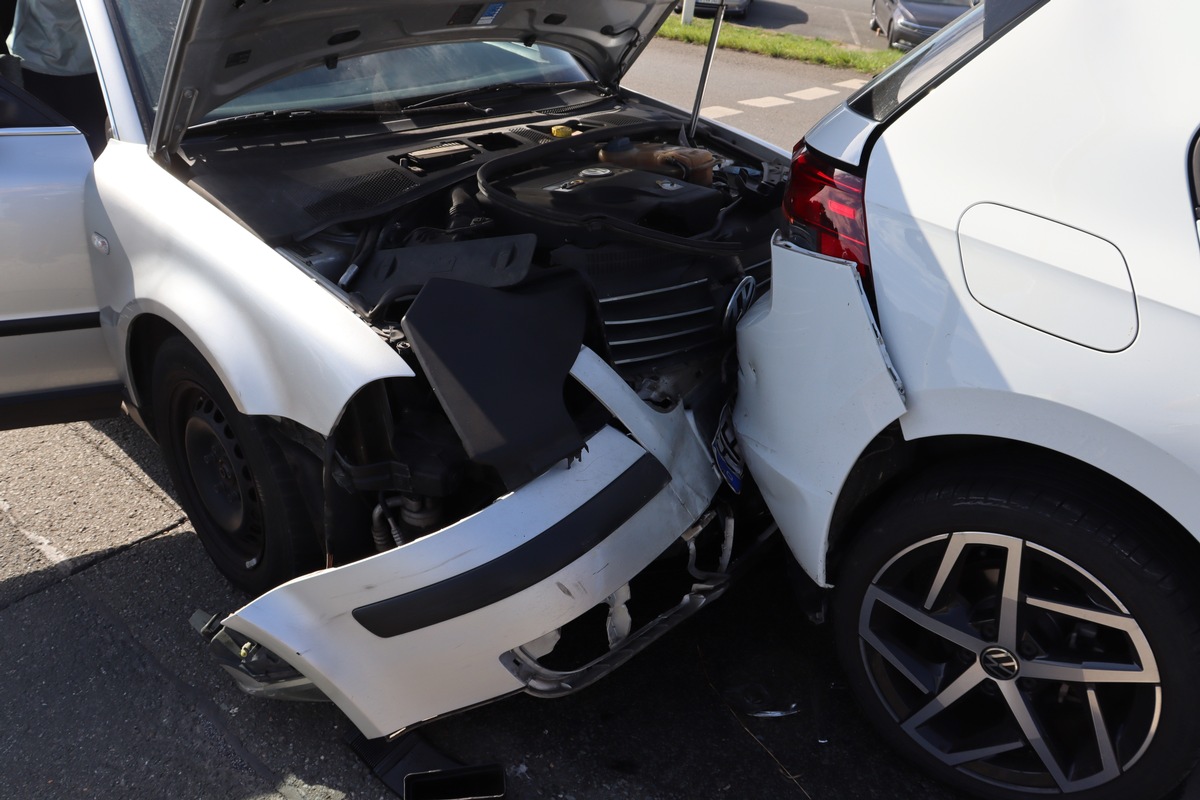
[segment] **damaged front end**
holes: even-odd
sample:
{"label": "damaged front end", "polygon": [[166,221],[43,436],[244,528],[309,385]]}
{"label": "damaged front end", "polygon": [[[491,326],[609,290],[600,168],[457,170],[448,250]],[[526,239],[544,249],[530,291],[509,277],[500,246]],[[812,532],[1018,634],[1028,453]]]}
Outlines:
{"label": "damaged front end", "polygon": [[595,681],[724,591],[736,569],[771,530],[767,517],[740,499],[740,470],[726,412],[737,379],[732,337],[738,318],[769,281],[769,236],[778,225],[787,157],[767,146],[710,124],[688,126],[682,113],[605,85],[506,87],[485,117],[456,120],[466,103],[412,104],[408,120],[290,139],[240,130],[237,120],[184,138],[176,165],[193,186],[353,310],[404,360],[413,376],[380,380],[359,389],[328,436],[282,429],[292,463],[308,477],[310,511],[321,521],[328,569],[293,579],[217,623],[200,621],[215,654],[248,692],[269,696],[332,699],[369,739],[520,691],[543,697],[563,695]]}
{"label": "damaged front end", "polygon": [[[721,304],[733,308],[752,289],[737,242],[718,257],[645,247],[623,251],[630,261],[595,270],[538,263],[547,240],[585,260],[612,256],[610,243],[574,244],[540,232],[377,250],[356,285],[374,309],[366,315],[416,374],[372,383],[358,392],[327,439],[307,445],[323,462],[321,489],[326,551],[331,569],[294,579],[206,630],[215,653],[246,691],[267,696],[333,699],[367,737],[386,736],[417,723],[519,691],[549,698],[579,689],[607,673],[725,589],[737,558],[758,543],[765,525],[739,527],[737,498],[714,465],[712,442],[727,442],[721,414],[732,388],[732,333]],[[674,329],[638,342],[619,338],[628,325],[676,324],[681,315],[690,319],[682,340]],[[700,310],[671,311],[681,282],[688,302],[701,297]],[[610,308],[624,302],[622,319]]]}
{"label": "damaged front end", "polygon": [[[384,736],[425,720],[522,690],[545,697],[566,693],[596,679],[725,588],[733,558],[754,542],[737,540],[732,513],[712,509],[721,482],[691,414],[680,405],[664,411],[644,402],[600,357],[585,345],[568,366],[570,380],[598,404],[608,421],[579,440],[583,443],[523,485],[442,528],[365,559],[293,580],[261,597],[206,631],[225,665],[251,693],[308,699],[314,689],[335,702],[367,737]],[[495,458],[500,476],[529,468],[525,458]],[[472,434],[465,437],[475,447],[482,438]],[[490,399],[477,398],[488,411]]]}

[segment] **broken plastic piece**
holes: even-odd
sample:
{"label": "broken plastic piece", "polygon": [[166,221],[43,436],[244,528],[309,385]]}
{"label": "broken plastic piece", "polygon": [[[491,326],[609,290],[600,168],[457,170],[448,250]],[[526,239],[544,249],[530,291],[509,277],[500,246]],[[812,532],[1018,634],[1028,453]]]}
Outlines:
{"label": "broken plastic piece", "polygon": [[356,730],[346,737],[348,744],[389,790],[407,800],[480,800],[506,797],[504,769],[499,765],[464,766],[430,745],[419,732],[410,731],[390,740],[385,738],[368,739]]}
{"label": "broken plastic piece", "polygon": [[502,799],[506,797],[505,775],[502,767],[498,765],[478,766],[409,774],[404,779],[404,800],[483,800]]}
{"label": "broken plastic piece", "polygon": [[776,718],[789,716],[798,713],[800,707],[795,702],[784,704],[773,697],[765,687],[758,683],[749,683],[733,687],[724,692],[723,697],[728,705],[737,712],[759,718]]}

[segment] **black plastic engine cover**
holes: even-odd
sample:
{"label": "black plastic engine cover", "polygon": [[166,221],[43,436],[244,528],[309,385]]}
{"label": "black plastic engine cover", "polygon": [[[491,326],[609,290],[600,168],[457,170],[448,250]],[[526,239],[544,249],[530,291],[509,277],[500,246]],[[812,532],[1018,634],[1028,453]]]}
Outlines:
{"label": "black plastic engine cover", "polygon": [[516,489],[563,458],[579,453],[585,440],[565,403],[564,387],[584,340],[590,302],[583,284],[569,275],[555,275],[506,291],[440,278],[429,279],[401,322],[427,378],[470,457],[478,463],[494,467],[508,490]]}
{"label": "black plastic engine cover", "polygon": [[510,179],[498,181],[496,186],[533,209],[542,208],[583,217],[602,215],[650,228],[689,236],[712,227],[725,199],[720,191],[667,176],[608,164],[596,164],[567,169],[557,166],[523,172]]}

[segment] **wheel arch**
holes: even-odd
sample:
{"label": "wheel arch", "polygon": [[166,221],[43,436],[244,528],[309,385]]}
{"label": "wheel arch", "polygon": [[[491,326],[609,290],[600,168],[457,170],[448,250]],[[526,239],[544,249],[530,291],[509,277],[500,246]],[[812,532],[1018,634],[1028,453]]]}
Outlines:
{"label": "wheel arch", "polygon": [[[122,314],[117,326],[124,357],[125,383],[133,404],[148,428],[152,430],[150,397],[153,393],[149,369],[159,345],[172,336],[181,336],[201,354],[217,374],[240,412],[250,416],[271,416],[287,419],[321,435],[328,435],[350,401],[367,385],[387,377],[412,377],[412,371],[397,354],[393,363],[386,365],[377,357],[361,354],[358,359],[341,360],[350,342],[333,342],[328,351],[304,337],[305,330],[277,330],[269,336],[254,335],[264,330],[262,322],[239,323],[235,314],[212,313],[220,304],[216,295],[194,302],[162,302],[148,298],[133,302]],[[378,337],[363,324],[364,331],[370,338],[369,344],[380,344]]]}
{"label": "wheel arch", "polygon": [[1033,442],[984,435],[948,434],[909,440],[904,438],[898,422],[883,430],[860,455],[842,487],[832,513],[824,568],[828,583],[836,583],[841,560],[853,547],[857,533],[863,523],[894,494],[938,471],[965,470],[983,464],[989,472],[1043,470],[1066,476],[1093,492],[1109,497],[1119,497],[1172,551],[1200,562],[1200,543],[1179,518],[1148,494],[1104,470],[1073,455]]}

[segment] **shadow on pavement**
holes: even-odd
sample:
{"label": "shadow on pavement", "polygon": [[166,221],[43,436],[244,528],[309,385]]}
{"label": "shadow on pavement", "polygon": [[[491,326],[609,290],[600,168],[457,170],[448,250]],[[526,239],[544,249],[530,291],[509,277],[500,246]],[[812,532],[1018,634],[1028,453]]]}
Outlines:
{"label": "shadow on pavement", "polygon": [[801,8],[791,4],[772,0],[756,0],[747,14],[745,20],[735,20],[737,23],[769,30],[775,30],[794,25],[807,24],[810,20],[809,14]]}
{"label": "shadow on pavement", "polygon": [[[500,763],[506,772],[509,798],[572,797],[578,800],[692,800],[696,798],[878,798],[948,800],[961,797],[927,780],[885,749],[860,715],[840,676],[828,630],[811,627],[797,611],[780,558],[773,558],[718,602],[593,687],[554,702],[519,696],[425,725],[419,730],[430,744],[463,764]],[[187,528],[169,532],[99,562],[65,581],[54,569],[19,577],[21,590],[62,582],[0,613],[0,622],[31,626],[25,635],[36,658],[0,653],[0,678],[29,689],[21,701],[0,712],[0,769],[33,797],[64,796],[62,780],[77,789],[99,774],[109,795],[136,764],[165,756],[167,767],[143,772],[147,796],[257,797],[292,785],[304,797],[391,797],[344,743],[351,725],[332,705],[256,700],[242,695],[210,658],[187,622],[193,611],[228,612],[245,602],[216,572]],[[165,491],[173,491],[153,442],[127,419],[93,423]],[[70,765],[41,766],[18,730],[48,695],[55,709],[38,724],[47,740],[62,741],[78,730],[88,731]],[[180,794],[171,769],[192,775],[199,783]],[[89,687],[86,704],[59,703],[82,685]],[[59,773],[59,793],[44,790],[38,780]],[[27,612],[34,607],[54,620],[36,627]]]}

